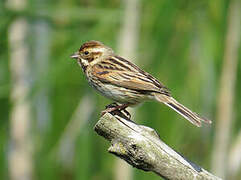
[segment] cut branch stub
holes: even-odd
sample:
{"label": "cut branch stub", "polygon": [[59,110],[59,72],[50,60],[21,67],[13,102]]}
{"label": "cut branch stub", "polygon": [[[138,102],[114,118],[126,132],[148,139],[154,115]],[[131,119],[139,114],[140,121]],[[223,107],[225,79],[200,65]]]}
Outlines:
{"label": "cut branch stub", "polygon": [[187,180],[200,179],[211,179],[215,180],[220,179],[193,163],[186,159],[178,153],[162,142],[159,136],[156,131],[151,128],[145,126],[139,125],[131,121],[117,115],[114,116],[108,113],[101,117],[95,126],[95,131],[100,135],[111,142],[111,145],[108,150],[111,153],[123,159],[134,167],[141,169],[145,171],[151,171],[167,179],[183,179]]}

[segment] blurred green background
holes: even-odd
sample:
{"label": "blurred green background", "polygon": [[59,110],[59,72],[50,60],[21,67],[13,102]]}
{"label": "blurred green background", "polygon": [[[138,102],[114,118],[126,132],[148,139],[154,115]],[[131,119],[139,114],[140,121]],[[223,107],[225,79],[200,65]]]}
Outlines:
{"label": "blurred green background", "polygon": [[201,1],[175,0],[170,1],[162,0],[147,1],[143,0],[30,0],[17,1],[13,0],[0,0],[0,7],[0,179],[33,179],[40,180],[65,179],[102,180],[123,179],[130,180],[161,179],[157,175],[135,169],[108,153],[109,143],[94,132],[93,127],[100,117],[100,113],[111,101],[96,93],[87,83],[79,66],[69,56],[79,48],[81,44],[88,40],[98,40],[111,47],[121,56],[128,58],[153,75],[169,88],[176,99],[191,109],[213,121],[212,125],[196,128],[176,113],[167,107],[156,102],[147,102],[135,107],[135,121],[141,124],[152,127],[159,133],[162,140],[167,144],[190,160],[218,176],[228,179],[239,179],[241,172],[241,120],[241,85],[240,81],[241,71],[240,61],[241,57],[240,44],[240,2],[235,0],[205,0]]}

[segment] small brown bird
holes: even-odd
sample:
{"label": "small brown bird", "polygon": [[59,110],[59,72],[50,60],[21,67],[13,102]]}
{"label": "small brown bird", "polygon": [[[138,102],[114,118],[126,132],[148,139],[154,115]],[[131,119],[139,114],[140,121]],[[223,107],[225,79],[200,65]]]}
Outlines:
{"label": "small brown bird", "polygon": [[147,100],[156,100],[168,106],[174,110],[185,118],[193,124],[200,127],[202,121],[206,123],[211,123],[211,121],[207,119],[201,117],[184,106],[175,100],[171,95],[169,90],[160,82],[150,74],[142,70],[134,64],[127,60],[115,54],[111,48],[106,46],[102,43],[98,41],[90,41],[83,44],[77,52],[70,57],[77,60],[79,65],[81,66],[86,77],[90,85],[106,97],[111,99],[120,104],[120,105],[113,107],[108,108],[103,112],[111,112],[118,109],[123,111],[127,106],[132,106]]}

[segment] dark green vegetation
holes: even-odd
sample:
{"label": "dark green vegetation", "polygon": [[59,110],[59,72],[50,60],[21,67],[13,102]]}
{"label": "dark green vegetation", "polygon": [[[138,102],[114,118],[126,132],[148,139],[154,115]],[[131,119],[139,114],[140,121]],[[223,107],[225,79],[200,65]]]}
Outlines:
{"label": "dark green vegetation", "polygon": [[[13,51],[9,44],[11,24],[19,18],[27,20],[27,35],[24,41],[28,48],[29,56],[26,70],[27,74],[26,81],[28,91],[27,100],[31,108],[28,135],[31,143],[33,179],[39,179],[50,180],[54,179],[113,180],[120,167],[116,167],[116,157],[107,153],[108,143],[93,131],[93,127],[99,118],[101,110],[111,102],[95,92],[87,83],[78,65],[69,56],[79,48],[81,44],[87,40],[99,40],[117,51],[120,32],[124,16],[124,1],[114,0],[71,0],[53,1],[30,0],[23,9],[15,10],[7,6],[7,0],[2,0],[0,4],[0,179],[6,179],[10,178],[9,154],[15,147],[11,138],[12,127],[11,120],[11,113],[15,102],[10,98],[13,86],[10,58]],[[167,107],[154,102],[148,102],[136,107],[135,120],[139,123],[156,129],[162,139],[167,144],[195,163],[210,171],[212,158],[217,112],[217,100],[220,89],[220,79],[222,71],[228,23],[228,7],[232,1],[225,0],[221,1],[213,0],[196,1],[176,0],[169,1],[159,0],[152,1],[139,1],[138,40],[135,61],[139,66],[157,78],[171,90],[173,96],[189,108],[213,121],[213,125],[200,128],[195,127]],[[241,126],[241,85],[240,81],[241,73],[241,67],[238,63],[234,93],[233,122],[230,143],[234,141]],[[139,180],[150,179],[154,180],[160,178],[154,174],[133,169],[133,179]],[[80,102],[84,104],[76,116],[75,112]],[[240,47],[238,57],[240,61]]]}

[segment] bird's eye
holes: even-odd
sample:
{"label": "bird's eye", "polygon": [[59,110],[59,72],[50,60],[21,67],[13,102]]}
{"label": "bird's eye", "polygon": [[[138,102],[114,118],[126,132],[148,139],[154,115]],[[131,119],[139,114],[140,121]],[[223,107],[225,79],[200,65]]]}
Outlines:
{"label": "bird's eye", "polygon": [[84,51],[84,54],[87,55],[89,54],[89,51]]}

